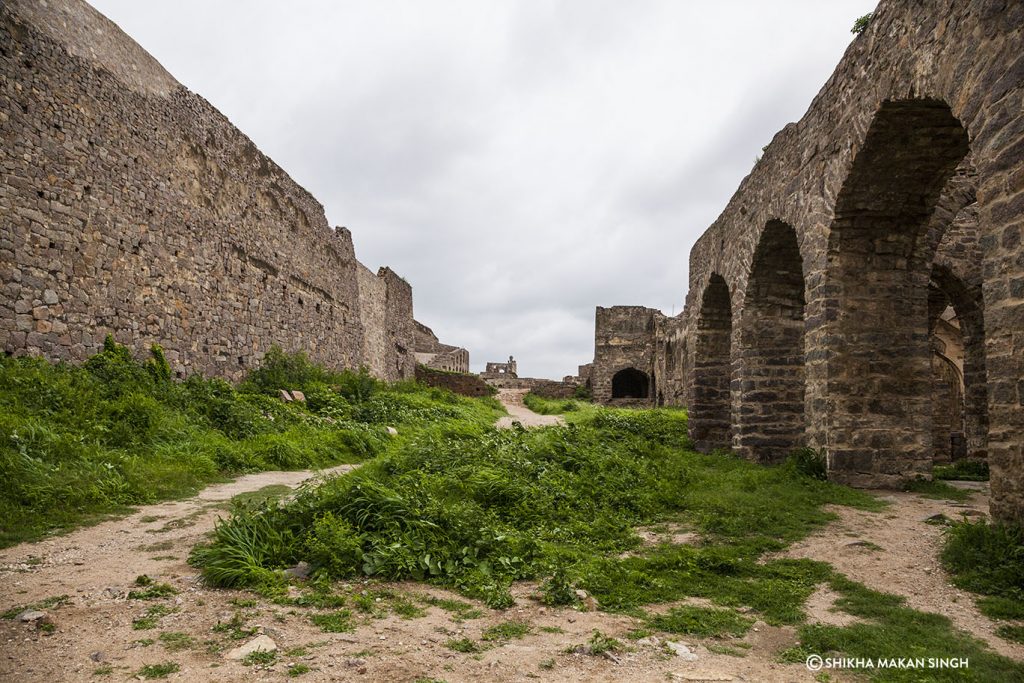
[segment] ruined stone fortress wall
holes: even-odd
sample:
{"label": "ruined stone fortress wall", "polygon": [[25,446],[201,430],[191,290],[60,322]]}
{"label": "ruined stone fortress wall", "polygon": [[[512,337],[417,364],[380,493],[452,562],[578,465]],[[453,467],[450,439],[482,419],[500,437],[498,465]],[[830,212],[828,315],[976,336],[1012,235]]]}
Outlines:
{"label": "ruined stone fortress wall", "polygon": [[[935,434],[931,337],[942,311],[953,306],[963,336],[964,428],[968,454],[989,457],[993,516],[1024,522],[1024,49],[1024,3],[1001,0],[884,0],[801,119],[781,130],[690,254],[689,289],[680,322],[660,334],[658,325],[628,362],[647,366],[647,347],[664,348],[674,339],[675,371],[654,361],[655,384],[673,382],[683,390],[665,399],[688,406],[692,440],[702,450],[726,448],[757,462],[776,462],[797,446],[824,450],[831,479],[855,485],[892,486],[931,472]],[[600,338],[594,354],[595,396],[603,374]],[[641,309],[634,323],[644,327],[651,314]]]}
{"label": "ruined stone fortress wall", "polygon": [[207,102],[175,81],[155,60],[104,17],[80,0],[6,0],[0,6],[0,347],[9,353],[38,353],[56,359],[81,360],[98,349],[106,333],[142,353],[152,342],[162,344],[173,367],[181,374],[202,372],[236,379],[274,344],[307,352],[316,360],[333,367],[367,366],[383,378],[413,376],[412,288],[387,268],[374,275],[357,263],[349,230],[329,228],[322,206]]}

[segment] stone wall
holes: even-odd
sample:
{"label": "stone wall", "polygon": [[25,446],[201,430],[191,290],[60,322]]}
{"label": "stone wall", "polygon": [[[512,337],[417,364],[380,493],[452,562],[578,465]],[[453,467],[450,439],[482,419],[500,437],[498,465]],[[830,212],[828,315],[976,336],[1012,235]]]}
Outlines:
{"label": "stone wall", "polygon": [[415,380],[429,386],[447,389],[457,394],[473,397],[489,396],[495,393],[493,388],[483,381],[479,376],[471,374],[448,372],[431,368],[421,365],[417,365],[415,371]]}
{"label": "stone wall", "polygon": [[147,53],[97,12],[78,0],[49,3],[17,0],[0,5],[0,318],[0,347],[10,353],[35,353],[58,359],[81,360],[98,350],[106,333],[142,353],[151,343],[161,343],[178,375],[197,372],[237,378],[273,345],[308,352],[314,360],[333,367],[356,367],[365,363],[388,380],[413,374],[411,288],[389,271],[370,277],[356,260],[350,232],[328,226],[322,206],[207,102],[179,84]]}
{"label": "stone wall", "polygon": [[386,351],[390,343],[385,330],[385,310],[387,294],[387,282],[361,264],[357,264],[356,269],[358,288],[359,312],[363,328],[362,361],[369,371],[380,378],[386,375]]}
{"label": "stone wall", "polygon": [[414,378],[416,364],[414,352],[415,338],[415,330],[413,314],[413,292],[409,283],[388,267],[382,267],[378,272],[378,277],[385,281],[385,315],[384,320],[386,337],[391,344],[385,349],[385,377],[391,380]]}
{"label": "stone wall", "polygon": [[529,386],[529,391],[539,396],[552,399],[566,399],[574,397],[578,385],[572,381],[540,380],[531,380]]}
{"label": "stone wall", "polygon": [[[756,461],[775,462],[790,448],[803,445],[826,451],[831,479],[853,485],[890,486],[931,474],[935,394],[929,324],[947,304],[955,308],[964,338],[964,427],[969,455],[988,455],[992,476],[992,514],[999,519],[1024,521],[1024,116],[1024,3],[995,0],[882,1],[865,31],[854,39],[842,60],[800,121],[786,125],[773,139],[718,218],[695,244],[690,254],[689,287],[682,319],[685,350],[671,382],[682,383],[694,443],[703,450],[726,447]],[[606,362],[644,364],[647,354],[627,340],[620,358]],[[595,395],[608,396],[607,372],[595,356]],[[652,317],[641,308],[634,315],[639,330]],[[598,336],[594,356],[612,347]],[[655,346],[668,344],[656,333]]]}

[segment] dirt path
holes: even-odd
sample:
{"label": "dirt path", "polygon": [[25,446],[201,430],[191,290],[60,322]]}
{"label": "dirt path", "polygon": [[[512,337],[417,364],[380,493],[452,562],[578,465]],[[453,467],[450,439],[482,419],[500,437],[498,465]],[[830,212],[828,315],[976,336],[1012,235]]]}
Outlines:
{"label": "dirt path", "polygon": [[[957,521],[965,516],[973,520],[986,517],[989,505],[988,485],[976,485],[980,490],[966,503],[932,500],[909,493],[874,491],[877,496],[890,502],[890,506],[878,514],[840,506],[828,506],[840,518],[824,529],[790,547],[784,556],[828,561],[843,574],[874,589],[904,596],[911,608],[945,615],[958,627],[987,642],[995,652],[1024,661],[1024,645],[1007,641],[994,635],[998,625],[975,608],[975,596],[952,586],[939,561],[944,525],[925,522],[930,516],[943,515]],[[815,612],[820,620],[828,621],[831,600],[818,595]]]}
{"label": "dirt path", "polygon": [[498,428],[510,428],[514,422],[519,422],[526,428],[532,427],[556,425],[565,425],[565,420],[561,416],[553,415],[541,415],[532,411],[524,404],[523,399],[528,390],[524,389],[510,389],[506,388],[499,390],[497,397],[507,410],[510,415],[500,418],[496,424]]}
{"label": "dirt path", "polygon": [[[172,662],[178,669],[167,676],[168,681],[288,681],[290,666],[309,667],[297,680],[412,681],[421,678],[455,681],[649,681],[814,681],[803,664],[780,664],[777,653],[797,643],[796,628],[757,624],[743,639],[676,638],[693,653],[685,658],[666,652],[664,640],[628,641],[625,635],[640,623],[628,616],[546,607],[535,598],[537,586],[523,582],[512,589],[517,605],[500,612],[442,590],[410,582],[385,586],[392,592],[372,601],[371,614],[360,613],[353,600],[362,590],[380,590],[381,584],[344,583],[355,629],[344,633],[323,632],[310,618],[325,611],[297,605],[281,605],[245,592],[207,588],[186,561],[189,550],[210,530],[231,496],[272,487],[296,486],[313,472],[257,474],[207,489],[192,499],[149,506],[123,519],[113,520],[63,536],[0,551],[0,611],[66,594],[64,605],[44,607],[56,628],[50,635],[15,619],[0,619],[0,681],[122,681],[134,678],[143,666]],[[982,492],[965,508],[908,494],[878,493],[893,503],[880,513],[834,508],[841,519],[789,549],[786,555],[826,560],[845,574],[872,587],[905,595],[913,607],[946,614],[960,627],[988,641],[998,652],[1024,660],[1023,648],[995,637],[993,624],[975,610],[972,596],[952,588],[937,562],[942,528],[923,523],[932,514],[977,516],[987,509],[987,496]],[[271,638],[281,655],[272,664],[254,665],[227,658],[226,653],[260,635]],[[595,628],[631,646],[608,659],[573,650],[591,637]],[[175,587],[177,595],[149,601],[126,597],[140,573]],[[529,633],[520,639],[483,641],[484,629],[512,619],[529,623]],[[810,620],[835,623],[843,617],[829,611],[833,597],[822,591],[808,601]],[[467,601],[479,612],[462,617],[426,602],[431,597]],[[476,652],[457,652],[450,643],[466,637],[482,648]],[[137,628],[138,620],[155,607],[162,608],[150,628]],[[237,629],[224,626],[238,614]],[[830,680],[853,680],[841,673]]]}

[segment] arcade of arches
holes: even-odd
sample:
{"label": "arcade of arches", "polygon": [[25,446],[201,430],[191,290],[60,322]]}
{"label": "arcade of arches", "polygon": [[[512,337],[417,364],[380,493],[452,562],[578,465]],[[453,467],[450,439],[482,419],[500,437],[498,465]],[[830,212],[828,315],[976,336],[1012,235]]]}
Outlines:
{"label": "arcade of arches", "polygon": [[[987,458],[991,472],[992,515],[999,519],[1024,522],[1024,82],[1019,78],[1024,39],[1018,25],[969,1],[941,3],[941,22],[915,23],[913,2],[883,2],[866,35],[855,41],[801,120],[780,130],[716,221],[700,237],[690,252],[688,292],[683,313],[671,317],[643,307],[619,307],[614,329],[599,317],[594,376],[600,379],[627,363],[650,374],[658,402],[687,406],[693,445],[704,451],[724,449],[765,464],[777,462],[798,446],[824,452],[830,479],[855,486],[894,487],[931,474],[933,465],[963,458]],[[617,363],[605,371],[604,357]]]}

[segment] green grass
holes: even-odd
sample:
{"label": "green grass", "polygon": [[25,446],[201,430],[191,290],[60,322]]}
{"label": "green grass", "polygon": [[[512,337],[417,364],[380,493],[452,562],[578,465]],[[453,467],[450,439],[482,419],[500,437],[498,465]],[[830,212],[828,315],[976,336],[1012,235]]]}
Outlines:
{"label": "green grass", "polygon": [[953,487],[945,481],[939,480],[930,480],[918,479],[905,484],[904,490],[922,495],[923,497],[940,500],[948,500],[962,502],[971,498],[974,492],[970,490]]}
{"label": "green grass", "polygon": [[991,652],[983,642],[955,629],[949,619],[941,615],[917,611],[907,607],[904,598],[871,590],[837,574],[830,580],[831,588],[842,596],[835,603],[839,609],[864,621],[846,626],[804,625],[799,628],[799,646],[783,653],[783,661],[804,662],[809,654],[841,653],[845,657],[872,659],[909,658],[968,658],[970,668],[917,670],[913,669],[879,669],[862,671],[871,681],[1024,681],[1024,665]]}
{"label": "green grass", "polygon": [[728,609],[705,608],[686,605],[671,608],[667,613],[655,615],[647,619],[648,626],[658,631],[704,637],[734,636],[739,637],[745,635],[754,622],[753,618],[747,617]]}
{"label": "green grass", "polygon": [[423,600],[426,604],[437,607],[446,611],[457,621],[477,619],[483,616],[483,612],[469,603],[460,600],[439,598],[431,596]]}
{"label": "green grass", "polygon": [[616,652],[624,649],[622,643],[618,640],[603,633],[595,628],[591,637],[585,645],[576,649],[581,649],[587,653],[596,656],[602,655],[607,652]]}
{"label": "green grass", "polygon": [[394,613],[405,619],[412,619],[424,617],[427,611],[404,596],[398,596],[390,602],[389,606]]}
{"label": "green grass", "polygon": [[164,632],[159,635],[159,640],[168,651],[176,651],[194,648],[196,644],[195,638],[183,632]]}
{"label": "green grass", "polygon": [[735,657],[747,657],[748,651],[739,647],[708,642],[705,645],[709,651],[715,654],[722,654]]}
{"label": "green grass", "polygon": [[292,487],[282,484],[264,486],[257,490],[236,495],[230,500],[230,505],[260,505],[271,501],[276,500],[288,495],[293,491]]}
{"label": "green grass", "polygon": [[1024,625],[1012,625],[1006,624],[998,627],[996,632],[998,636],[1011,641],[1024,644]]}
{"label": "green grass", "polygon": [[156,583],[149,577],[145,575],[140,575],[136,580],[135,584],[144,590],[132,590],[127,594],[128,599],[150,600],[168,597],[178,594],[178,590],[166,583]]}
{"label": "green grass", "polygon": [[278,653],[274,650],[256,650],[246,655],[242,660],[242,664],[248,666],[264,666],[275,663]]}
{"label": "green grass", "polygon": [[486,628],[482,633],[482,639],[486,641],[503,641],[522,638],[529,634],[532,630],[532,626],[529,622],[518,620],[508,620]]}
{"label": "green grass", "polygon": [[135,673],[135,676],[147,679],[152,679],[165,678],[171,674],[179,671],[180,667],[177,663],[168,661],[163,663],[148,665],[144,666]]}
{"label": "green grass", "polygon": [[469,638],[463,638],[459,639],[449,639],[444,645],[449,649],[463,653],[473,653],[480,652],[482,649],[478,643]]}
{"label": "green grass", "polygon": [[[825,562],[768,558],[835,518],[824,505],[845,505],[878,512],[885,506],[869,495],[818,479],[814,457],[769,468],[720,454],[702,455],[689,450],[684,410],[611,410],[583,403],[567,413],[567,427],[496,431],[491,423],[502,412],[492,399],[466,399],[408,382],[385,386],[362,373],[325,374],[299,357],[277,355],[239,387],[209,380],[170,381],[157,353],[149,363],[132,361],[120,347],[112,345],[81,368],[26,359],[0,358],[0,540],[8,544],[18,534],[38,535],[131,505],[181,494],[228,474],[259,469],[315,466],[348,460],[369,460],[357,471],[301,487],[293,496],[275,489],[238,503],[190,559],[212,585],[259,588],[275,602],[315,608],[309,618],[325,632],[354,630],[353,610],[375,615],[421,616],[424,608],[388,587],[336,595],[331,581],[422,580],[459,591],[496,609],[512,605],[511,582],[531,579],[543,587],[545,603],[573,604],[577,588],[596,598],[600,609],[644,617],[643,606],[702,596],[713,608],[678,607],[642,623],[648,629],[711,636],[744,633],[752,618],[800,628],[802,645],[867,657],[903,650],[969,657],[976,680],[1013,680],[1020,668],[955,630],[941,617],[909,610],[899,598],[874,593],[842,578]],[[1019,537],[1007,530],[954,530],[953,574],[962,585],[986,595],[979,604],[999,619],[1021,619]],[[842,595],[839,607],[864,620],[847,628],[805,624],[804,602],[825,581]],[[636,528],[658,526],[691,529],[700,539],[694,544],[643,547]],[[299,598],[288,598],[283,570],[302,560],[313,566],[313,579]],[[213,629],[223,637],[208,644],[215,649],[255,633],[240,613]],[[530,624],[511,620],[485,630],[485,642],[501,642],[530,633]],[[425,599],[460,620],[481,616],[469,602]],[[137,629],[151,629],[175,609],[158,603],[132,623]],[[284,404],[269,394],[281,382],[307,392],[305,404]],[[916,484],[924,494],[956,499],[971,495],[941,482]],[[145,576],[134,597],[161,598],[170,590]],[[596,632],[583,651],[608,651],[622,644]],[[1019,624],[1006,623],[1001,632],[1013,639]],[[398,426],[398,437],[386,437],[384,425]],[[169,650],[182,641],[161,639]],[[67,512],[55,503],[68,497]]]}
{"label": "green grass", "polygon": [[962,522],[949,527],[941,556],[943,564],[952,576],[954,585],[985,596],[977,601],[978,608],[985,614],[996,619],[1024,619],[1024,528],[1014,525]]}
{"label": "green grass", "polygon": [[980,481],[989,481],[989,467],[987,461],[978,459],[961,459],[950,465],[940,465],[934,466],[932,472],[933,478],[943,480]]}
{"label": "green grass", "polygon": [[253,635],[257,632],[257,628],[250,628],[246,627],[246,621],[240,612],[235,611],[231,619],[225,622],[219,622],[211,628],[216,633],[224,634],[231,640],[241,640],[249,637]]}
{"label": "green grass", "polygon": [[524,397],[524,403],[531,411],[544,415],[563,415],[576,412],[591,412],[597,409],[592,403],[574,398],[568,399],[551,399],[542,397],[532,393],[527,393]]}
{"label": "green grass", "polygon": [[[493,399],[466,399],[408,382],[387,386],[364,373],[334,373],[314,367],[302,356],[271,352],[238,388],[220,380],[194,376],[185,381],[174,380],[158,346],[147,361],[135,361],[128,350],[108,339],[103,351],[79,366],[26,357],[0,357],[0,548],[126,513],[131,507],[191,495],[209,483],[247,472],[314,468],[357,462],[379,455],[394,444],[384,426],[407,427],[450,420],[486,423],[502,413]],[[274,486],[238,500],[253,506],[286,493]],[[304,390],[307,402],[282,403],[275,395],[280,386]],[[191,522],[179,520],[152,531],[160,533]]]}
{"label": "green grass", "polygon": [[289,666],[287,670],[287,675],[290,677],[297,677],[309,672],[312,669],[308,666],[300,663],[296,663]]}
{"label": "green grass", "polygon": [[309,619],[324,632],[334,633],[349,632],[355,630],[355,624],[352,619],[352,614],[350,610],[345,609],[326,613],[312,614]]}
{"label": "green grass", "polygon": [[174,613],[178,609],[160,605],[154,605],[148,609],[144,615],[133,620],[132,624],[134,630],[147,630],[155,628],[162,617]]}
{"label": "green grass", "polygon": [[0,614],[0,618],[8,620],[13,619],[26,610],[43,610],[57,608],[71,603],[70,597],[65,594],[56,596],[52,596],[30,604],[14,606]]}

